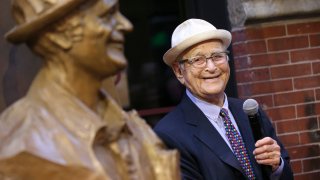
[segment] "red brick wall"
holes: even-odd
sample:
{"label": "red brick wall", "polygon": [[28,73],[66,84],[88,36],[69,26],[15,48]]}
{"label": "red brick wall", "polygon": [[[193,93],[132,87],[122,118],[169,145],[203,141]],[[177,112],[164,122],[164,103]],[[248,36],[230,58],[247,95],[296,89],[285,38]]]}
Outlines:
{"label": "red brick wall", "polygon": [[292,160],[291,161],[296,180],[320,179],[320,18],[314,19],[294,20],[272,23],[247,26],[245,28],[233,31],[233,50],[235,65],[238,91],[240,98],[254,98],[261,104],[270,117],[276,130],[278,135],[288,150]]}

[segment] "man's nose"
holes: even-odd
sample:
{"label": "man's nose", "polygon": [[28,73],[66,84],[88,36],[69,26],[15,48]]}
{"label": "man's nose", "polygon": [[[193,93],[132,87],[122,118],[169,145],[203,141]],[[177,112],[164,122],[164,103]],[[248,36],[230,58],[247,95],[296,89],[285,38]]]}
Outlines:
{"label": "man's nose", "polygon": [[127,32],[131,32],[133,30],[133,26],[131,22],[123,15],[119,12],[117,17],[119,22],[118,27],[116,27],[120,30]]}
{"label": "man's nose", "polygon": [[215,69],[216,68],[216,64],[214,63],[214,59],[211,57],[207,58],[206,59],[206,67],[210,69]]}

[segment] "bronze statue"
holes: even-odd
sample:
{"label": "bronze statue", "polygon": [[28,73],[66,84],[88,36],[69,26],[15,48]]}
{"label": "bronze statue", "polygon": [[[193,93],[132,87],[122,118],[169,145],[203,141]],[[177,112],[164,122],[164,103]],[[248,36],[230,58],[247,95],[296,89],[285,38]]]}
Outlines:
{"label": "bronze statue", "polygon": [[135,111],[126,112],[100,87],[103,79],[112,76],[125,68],[127,64],[123,51],[124,33],[133,29],[132,25],[119,11],[118,0],[12,0],[12,13],[18,25],[5,35],[7,40],[15,44],[26,43],[32,51],[43,59],[44,64],[34,80],[26,96],[15,103],[4,111],[0,117],[0,179],[28,180],[57,179],[71,179],[150,180],[167,180],[180,178],[177,151],[165,150],[164,145],[145,122],[139,117]]}

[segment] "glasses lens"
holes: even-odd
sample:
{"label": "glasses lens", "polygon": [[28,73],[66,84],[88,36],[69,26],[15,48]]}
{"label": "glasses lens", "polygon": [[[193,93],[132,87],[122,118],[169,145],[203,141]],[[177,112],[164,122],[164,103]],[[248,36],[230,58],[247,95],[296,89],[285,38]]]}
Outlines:
{"label": "glasses lens", "polygon": [[192,57],[192,58],[180,61],[181,62],[186,62],[196,68],[202,68],[206,66],[207,62],[207,60],[211,60],[215,65],[220,64],[226,63],[227,57],[228,52],[214,52],[209,56],[207,57],[203,55],[199,56]]}
{"label": "glasses lens", "polygon": [[219,53],[215,53],[211,56],[212,60],[216,63],[214,64],[220,64],[225,62],[227,58],[227,53],[225,52],[220,52]]}
{"label": "glasses lens", "polygon": [[190,59],[190,64],[194,66],[195,67],[202,67],[204,64],[205,66],[206,58],[205,56],[197,56]]}

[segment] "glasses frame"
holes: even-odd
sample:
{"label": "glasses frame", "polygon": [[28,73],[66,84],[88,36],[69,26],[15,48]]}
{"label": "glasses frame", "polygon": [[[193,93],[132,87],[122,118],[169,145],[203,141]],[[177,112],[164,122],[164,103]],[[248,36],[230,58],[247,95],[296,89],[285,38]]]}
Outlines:
{"label": "glasses frame", "polygon": [[[211,53],[211,55],[209,56],[202,55],[193,57],[186,59],[184,59],[177,62],[180,64],[184,64],[186,62],[192,66],[192,67],[197,68],[202,68],[206,67],[207,63],[209,59],[216,65],[223,64],[221,63],[217,63],[217,62],[214,57],[218,54],[222,53],[226,55],[225,60],[227,60],[223,62],[228,62],[229,60],[228,54],[230,53],[227,49],[226,51],[216,52]],[[191,59],[193,59],[197,57],[204,57],[205,59],[205,61],[202,66],[202,63],[201,66],[197,66],[195,65],[195,61]]]}

